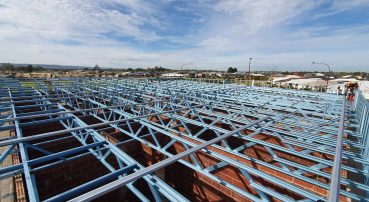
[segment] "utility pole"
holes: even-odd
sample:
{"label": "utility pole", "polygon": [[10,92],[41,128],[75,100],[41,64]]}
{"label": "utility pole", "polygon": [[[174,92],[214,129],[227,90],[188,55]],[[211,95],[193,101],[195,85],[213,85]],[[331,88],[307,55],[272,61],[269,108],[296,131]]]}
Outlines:
{"label": "utility pole", "polygon": [[274,66],[273,71],[273,76],[272,77],[276,76],[275,75],[275,70],[277,67],[278,66]]}
{"label": "utility pole", "polygon": [[251,73],[250,75],[251,67],[251,62],[252,58],[249,58],[249,63],[248,76],[248,80],[251,80]]}
{"label": "utility pole", "polygon": [[275,70],[277,67],[278,66],[274,66],[273,70],[272,79],[272,83],[273,85],[273,80],[275,76]]}
{"label": "utility pole", "polygon": [[331,70],[329,65],[325,63],[316,62],[312,62],[312,64],[321,64],[327,66],[328,68],[327,80],[326,85],[326,92],[328,92],[328,89],[329,77]]}

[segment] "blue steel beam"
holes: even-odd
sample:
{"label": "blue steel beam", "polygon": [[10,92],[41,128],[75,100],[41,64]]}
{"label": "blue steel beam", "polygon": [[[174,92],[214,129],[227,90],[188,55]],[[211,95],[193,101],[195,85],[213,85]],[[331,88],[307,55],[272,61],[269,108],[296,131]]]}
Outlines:
{"label": "blue steel beam", "polygon": [[[313,157],[313,151],[333,157],[339,124],[338,117],[342,112],[341,108],[342,104],[337,96],[320,94],[317,100],[317,93],[288,91],[264,88],[254,88],[235,85],[219,85],[182,81],[157,81],[109,79],[68,79],[52,81],[48,86],[37,81],[37,87],[45,92],[52,92],[59,89],[64,89],[68,91],[69,95],[61,93],[54,95],[46,95],[49,100],[56,98],[56,102],[65,101],[74,107],[76,112],[92,107],[96,107],[99,103],[109,107],[119,104],[142,104],[142,106],[118,108],[82,112],[94,116],[105,123],[104,127],[114,128],[129,127],[132,122],[141,123],[143,127],[136,131],[128,130],[121,131],[132,135],[130,141],[140,141],[145,142],[144,137],[152,137],[155,141],[149,146],[159,151],[163,151],[165,155],[172,155],[166,151],[174,142],[179,143],[188,149],[197,146],[171,135],[172,141],[163,146],[156,138],[157,132],[169,136],[173,133],[202,142],[201,133],[195,134],[191,133],[191,125],[195,125],[214,132],[216,137],[228,131],[214,126],[219,123],[230,125],[230,129],[235,129],[264,115],[270,115],[282,118],[289,114],[289,118],[284,120],[274,119],[277,125],[271,125],[262,130],[255,128],[249,128],[254,132],[245,136],[233,136],[251,142],[238,148],[229,147],[226,140],[222,140],[222,144],[213,146],[219,149],[242,158],[254,161],[262,165],[321,187],[327,188],[327,184],[306,178],[304,174],[313,173],[328,179],[332,177],[329,172],[324,171],[325,168],[334,167],[332,159],[326,160]],[[368,107],[358,93],[352,109],[355,110],[354,117],[347,115],[347,119],[354,122],[346,126],[357,130],[344,130],[350,137],[356,137],[359,141],[343,139],[343,145],[357,148],[361,150],[361,155],[347,150],[342,151],[342,159],[351,160],[364,166],[364,170],[353,168],[347,165],[341,166],[344,170],[368,176],[368,153],[366,148],[368,131]],[[210,150],[209,154],[222,159],[216,169],[229,165],[236,165],[244,175],[256,189],[261,200],[269,200],[264,193],[268,191],[262,185],[254,183],[243,165],[231,161]],[[245,149],[255,145],[262,145],[280,166],[276,166],[247,156],[241,153]],[[312,166],[305,166],[279,157],[275,151],[301,154],[302,158],[307,157],[318,163]],[[277,138],[286,146],[278,146],[253,138],[259,131],[269,136]],[[206,168],[199,164],[195,156],[190,155],[192,163],[187,166],[206,174],[211,178],[208,172],[213,172],[214,168]],[[341,184],[349,187],[362,189],[368,193],[368,186],[345,178],[341,178]],[[19,91],[20,85],[7,82],[16,96],[28,97],[33,92],[31,88],[23,92]],[[340,194],[356,200],[367,200],[366,198],[344,190],[340,190]],[[37,107],[45,111],[53,106],[44,104],[44,100],[41,95],[34,95],[39,99]],[[4,98],[2,104],[4,110],[11,109],[5,105],[21,103],[22,99],[11,100]],[[146,104],[150,101],[167,100],[173,98],[180,100],[164,103]],[[194,109],[180,108],[200,104],[205,106]],[[289,200],[278,193],[271,192],[274,197]],[[214,180],[231,188],[232,184],[222,181]],[[144,127],[149,133],[137,136]],[[278,181],[273,182],[284,187],[293,188]],[[0,140],[7,145],[12,145],[11,140]],[[13,121],[17,119],[4,116],[3,120]],[[162,115],[170,119],[168,123],[163,122]],[[259,171],[256,175],[268,178],[264,173]],[[176,127],[184,127],[184,132],[177,131]],[[156,117],[159,122],[154,122],[148,117]],[[20,142],[27,141],[27,138],[17,138]],[[294,172],[289,171],[289,166],[296,168]],[[117,115],[116,111],[122,111],[125,115]],[[28,109],[30,107],[22,107],[16,110]],[[120,119],[127,119],[120,122],[113,122]],[[49,133],[50,137],[58,133]],[[294,147],[303,148],[297,151]],[[303,190],[295,190],[297,194]],[[94,96],[84,96],[92,93]],[[35,135],[36,139],[43,137]],[[128,113],[131,118],[127,120]],[[67,84],[62,83],[67,80]],[[187,118],[191,116],[193,120]]]}
{"label": "blue steel beam", "polygon": [[[120,119],[112,121],[106,123],[102,123],[92,124],[87,126],[83,126],[71,128],[66,130],[49,132],[31,136],[13,139],[11,139],[0,142],[0,146],[3,146],[12,144],[21,143],[27,141],[32,141],[45,138],[58,136],[66,134],[72,132],[79,131],[87,129],[97,128],[107,126],[111,124],[115,124],[122,123],[132,120],[145,118],[146,117],[157,116],[163,114],[169,114],[174,112],[188,109],[188,107],[184,107],[186,108],[180,108],[173,110],[169,110],[164,112],[148,114],[126,119]],[[194,107],[201,107],[204,105],[198,105],[196,106],[191,106]]]}
{"label": "blue steel beam", "polygon": [[65,201],[71,198],[75,197],[104,184],[116,179],[117,178],[121,175],[132,171],[135,169],[137,169],[137,165],[131,165],[120,169],[113,173],[108,174],[93,180],[65,192],[52,197],[44,201],[47,202],[54,202]]}
{"label": "blue steel beam", "polygon": [[[148,183],[148,184],[153,192],[156,201],[160,200],[159,196],[160,197],[157,193],[156,194],[157,190],[167,198],[172,201],[172,200],[181,201],[188,201],[184,197],[173,189],[172,189],[158,178],[155,176],[150,176],[152,175],[148,176],[143,177]],[[76,117],[74,115],[68,114],[70,116],[74,116],[75,120],[79,120],[79,125],[83,125],[85,130],[86,129],[91,130],[90,128],[92,128],[96,126],[98,126],[98,124],[92,127],[85,124],[80,120]],[[105,139],[99,135],[95,134],[95,138],[101,139]],[[69,132],[75,133],[75,128],[72,127],[71,130],[66,131]],[[134,188],[132,185],[128,185],[132,192],[136,192],[130,188]],[[68,126],[72,126],[70,124],[76,123],[74,122],[70,123],[68,123]],[[64,109],[60,104],[59,107]],[[130,161],[134,162],[131,158]],[[141,166],[140,165],[138,164],[140,168]],[[153,184],[154,185],[156,186],[154,188]],[[106,158],[106,154],[104,157]],[[100,109],[101,108],[97,109],[100,110]],[[122,153],[122,151],[119,152]]]}
{"label": "blue steel beam", "polygon": [[[39,199],[36,185],[34,175],[30,173],[30,168],[28,164],[29,159],[27,151],[23,143],[19,143],[18,146],[20,151],[20,155],[22,163],[23,172],[25,177],[26,184],[28,192],[27,192],[29,200],[32,201],[39,201]],[[19,139],[23,137],[22,131],[19,125],[19,121],[15,120],[14,122],[16,133],[17,138]],[[17,118],[17,114],[16,112],[15,105],[11,104],[12,111],[13,115],[13,118]],[[9,97],[11,101],[13,98],[12,93],[10,89],[8,89]]]}
{"label": "blue steel beam", "polygon": [[[247,193],[245,194],[245,192],[238,190],[240,189],[234,189],[237,191],[241,193],[242,193],[247,196],[252,198],[254,200],[258,200],[254,198],[253,198],[248,194]],[[150,143],[146,142],[144,142],[144,144],[148,145],[152,145]],[[96,117],[94,118],[97,118],[103,121],[105,121],[99,117],[94,116]],[[118,127],[116,127],[116,129],[121,129]],[[170,154],[166,153],[166,154],[170,156]],[[93,103],[96,104],[100,104],[98,103]],[[131,136],[134,137],[134,136],[135,135]],[[160,148],[159,151],[161,151]],[[154,149],[156,149],[155,147]],[[150,128],[149,129],[150,131]]]}
{"label": "blue steel beam", "polygon": [[[157,201],[160,199],[157,193],[156,194],[157,190],[167,198],[171,200],[175,199],[181,201],[187,201],[187,199],[172,189],[155,176],[145,176],[144,179],[148,184],[150,186],[154,196]],[[87,134],[84,138],[83,136],[79,137],[80,133],[75,133],[81,130],[75,130],[77,125],[77,128],[84,128],[84,130],[91,131],[90,135],[93,136],[92,140],[98,140],[102,141],[106,139],[92,129],[91,125],[89,126],[72,114],[66,114],[69,116],[74,117],[73,122],[69,122],[66,124],[61,122],[65,127],[69,129],[68,132],[71,132],[82,144],[86,144],[84,142],[87,138]],[[129,165],[133,163],[141,168],[142,166],[140,165],[118,148],[112,144],[108,143],[110,149],[109,153],[106,153],[102,158],[98,158],[112,173],[117,171],[104,160],[110,153],[113,153],[116,155],[118,162],[121,161],[129,162]],[[139,198],[143,201],[148,201],[132,184],[126,186]],[[90,150],[95,156],[102,155],[100,149],[98,152]],[[60,105],[57,106],[62,109],[67,110]],[[119,164],[120,167],[123,164]],[[155,185],[155,188],[152,186]],[[83,187],[80,188],[83,189]]]}
{"label": "blue steel beam", "polygon": [[[322,186],[321,184],[320,186]],[[324,187],[324,186],[323,185],[323,187]],[[327,187],[327,186],[326,185],[326,187]]]}
{"label": "blue steel beam", "polygon": [[[258,199],[249,194],[248,193],[241,190],[236,187],[235,187],[230,184],[229,185],[228,187],[252,199],[257,201]],[[144,144],[149,146],[161,152],[163,152],[164,151],[159,148],[158,148],[150,143],[146,141],[143,141]],[[210,177],[208,173],[203,173],[203,174],[212,178],[213,180],[221,182],[225,182],[224,181],[220,181],[214,176],[210,175]],[[136,139],[141,141],[141,139],[137,139],[136,135],[130,135],[131,137],[136,138]],[[104,119],[101,119],[101,118],[94,115],[95,117],[102,121],[104,121]],[[165,155],[172,156],[170,153],[166,152],[163,153],[167,154]],[[116,126],[115,127],[115,128],[122,131],[123,133],[122,129]],[[191,165],[187,164],[184,165],[191,167],[189,168],[194,168]],[[181,161],[179,162],[183,163],[183,161]],[[129,135],[128,133],[127,135]],[[153,135],[152,137],[154,137]]]}
{"label": "blue steel beam", "polygon": [[99,188],[82,195],[76,198],[70,201],[89,201],[118,188],[128,183],[136,180],[146,175],[162,168],[178,161],[187,156],[200,150],[205,149],[210,146],[236,133],[239,133],[244,130],[251,126],[259,123],[264,121],[270,117],[266,117],[256,121],[238,129],[222,135],[222,136],[216,138],[197,146],[193,147],[192,148],[173,156],[166,159],[146,168],[127,176],[127,177],[110,183]]}
{"label": "blue steel beam", "polygon": [[339,201],[340,191],[339,193],[340,188],[341,170],[342,155],[343,145],[344,125],[345,117],[345,111],[346,99],[344,96],[343,98],[342,113],[341,115],[339,132],[337,140],[337,143],[335,156],[333,169],[332,174],[328,201],[330,202],[334,202]]}
{"label": "blue steel beam", "polygon": [[[144,142],[144,144],[149,145],[153,148],[158,150],[159,151],[163,152],[164,151],[160,150],[160,147],[156,147],[159,145],[153,145],[147,142]],[[287,199],[284,197],[283,197],[277,193],[274,193],[273,196],[278,198],[278,197],[282,200],[286,201]],[[251,196],[243,193],[245,192],[240,192],[237,189],[233,189],[238,192],[245,195],[246,197],[250,197]],[[263,189],[269,193],[269,194],[274,192],[270,191],[272,190],[267,189],[264,187]],[[99,105],[103,105],[100,103],[100,104],[95,101],[91,100],[89,100],[95,104]],[[300,190],[300,194],[301,193],[307,196],[309,195],[306,195],[306,192]],[[97,118],[103,121],[104,120],[98,117],[94,117]],[[269,179],[274,177],[271,176],[267,177],[269,178]],[[256,199],[251,197],[252,200],[256,200]],[[141,122],[141,124],[145,125],[146,124]],[[314,198],[311,194],[310,197]],[[117,127],[116,127],[116,129],[121,129]],[[259,189],[262,189],[262,187],[259,187]],[[116,112],[119,113],[124,113],[122,112]],[[148,129],[150,130],[149,126]],[[72,104],[74,103],[69,103]],[[136,136],[131,136],[134,137]],[[167,152],[166,154],[168,155]],[[232,186],[231,188],[233,188]]]}
{"label": "blue steel beam", "polygon": [[[22,161],[28,166],[33,165],[36,163],[40,163],[41,159],[44,160],[51,160],[55,155],[59,155],[57,154],[50,154],[46,156],[39,159],[32,160],[28,161]],[[26,187],[29,189],[29,193],[30,195],[32,194],[37,195],[37,190],[34,184],[31,184],[33,185]],[[15,166],[7,167],[3,169],[0,169],[4,172],[7,172],[8,170],[14,168],[12,167],[19,168],[17,167],[21,168],[21,166],[17,165]],[[23,172],[26,176],[31,174],[28,173],[30,173],[29,168],[27,169],[23,169]],[[147,201],[147,198],[143,197],[144,196],[140,193],[137,194],[141,196],[137,196],[145,201]],[[30,197],[30,200],[33,201],[38,201],[38,199],[34,199]],[[75,151],[79,151],[77,147],[76,149],[72,149]],[[127,187],[129,188],[133,188],[133,186],[131,185]],[[18,171],[16,173],[20,174],[19,173],[19,169],[14,169]],[[137,188],[132,191],[138,192]],[[21,143],[20,141],[19,145],[23,145],[22,141]],[[18,120],[15,120],[16,123],[18,123]],[[14,118],[16,119],[17,117],[15,116]],[[70,154],[72,153],[68,153],[68,155]],[[46,109],[45,107],[44,109]],[[62,121],[61,119],[60,121]],[[36,124],[35,122],[34,124]],[[11,94],[10,95],[11,97]],[[39,125],[39,122],[38,123]]]}

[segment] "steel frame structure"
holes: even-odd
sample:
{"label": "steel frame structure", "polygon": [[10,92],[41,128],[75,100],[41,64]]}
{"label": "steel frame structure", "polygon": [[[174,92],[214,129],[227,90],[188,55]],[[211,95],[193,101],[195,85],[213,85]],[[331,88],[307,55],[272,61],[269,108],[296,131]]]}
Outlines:
{"label": "steel frame structure", "polygon": [[[340,196],[360,201],[368,201],[369,186],[368,171],[369,141],[367,137],[369,133],[369,104],[358,91],[352,104],[342,96],[309,92],[244,86],[229,84],[210,84],[179,80],[135,79],[99,79],[75,78],[74,79],[34,80],[35,88],[25,86],[17,79],[1,79],[0,108],[2,113],[0,131],[15,131],[17,136],[0,140],[0,147],[7,147],[7,151],[0,155],[0,163],[11,154],[18,154],[21,158],[21,164],[0,168],[0,179],[20,174],[24,175],[29,201],[40,201],[33,173],[43,169],[47,169],[90,154],[110,171],[106,175],[44,200],[49,201],[89,201],[125,185],[140,201],[149,201],[151,197],[156,201],[160,201],[164,198],[171,201],[188,201],[186,197],[155,175],[155,171],[177,162],[205,176],[252,201],[269,201],[274,198],[283,201],[338,201]],[[164,155],[165,159],[146,167],[118,147],[130,141],[137,141]],[[239,187],[232,182],[217,175],[218,170],[230,166],[235,168],[247,182],[253,193],[247,191]],[[65,129],[24,137],[22,131],[23,127],[46,124],[58,121]],[[75,138],[82,146],[55,153],[43,149],[42,145],[67,138]],[[322,190],[330,190],[329,196],[305,188],[291,181],[286,180],[283,176],[306,182]],[[112,129],[118,131],[127,139],[113,144],[103,133]],[[249,155],[244,151],[254,147],[262,148],[270,158],[266,160]],[[139,179],[144,179],[152,194],[146,197],[134,184]],[[297,195],[297,199],[280,192],[260,182],[260,178]],[[206,166],[198,157],[199,152],[215,158],[217,163]],[[42,157],[29,159],[28,153],[31,149],[43,153]],[[87,124],[81,119],[85,116],[92,117],[100,122],[95,124]],[[175,153],[170,149],[175,144],[180,145],[186,151]],[[259,168],[266,168],[280,174],[274,175]],[[289,157],[302,159],[308,163],[301,163]],[[362,181],[355,180],[352,175],[362,177]],[[236,145],[234,141],[243,143]],[[271,142],[268,137],[276,141]]]}

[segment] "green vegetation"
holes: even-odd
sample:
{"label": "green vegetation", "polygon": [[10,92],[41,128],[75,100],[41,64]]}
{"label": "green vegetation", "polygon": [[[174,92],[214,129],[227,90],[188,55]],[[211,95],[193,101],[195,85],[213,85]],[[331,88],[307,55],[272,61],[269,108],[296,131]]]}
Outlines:
{"label": "green vegetation", "polygon": [[117,72],[161,72],[174,71],[170,69],[157,66],[156,66],[152,68],[117,68],[101,68],[97,65],[95,65],[95,67],[90,69],[86,67],[86,68],[82,69],[85,71],[92,70],[106,71]]}
{"label": "green vegetation", "polygon": [[229,67],[227,71],[227,73],[236,73],[238,71],[236,67],[232,68],[234,67]]}
{"label": "green vegetation", "polygon": [[[21,73],[44,72],[68,72],[78,70],[82,70],[86,72],[94,71],[99,73],[100,75],[107,72],[116,73],[127,72],[131,72],[134,77],[137,72],[139,74],[144,73],[146,77],[154,77],[158,76],[162,73],[167,72],[177,72],[187,74],[191,77],[214,78],[212,79],[221,78],[227,79],[238,78],[245,78],[247,75],[247,73],[240,73],[236,67],[229,67],[226,71],[212,70],[198,70],[194,69],[178,70],[171,69],[158,66],[146,68],[103,68],[96,64],[94,67],[79,67],[75,66],[77,69],[70,69],[71,65],[65,68],[60,65],[31,65],[4,63],[0,63],[0,72],[12,73],[16,73],[21,72]],[[270,80],[272,76],[276,76],[297,75],[303,78],[311,78],[316,77],[316,73],[322,73],[322,78],[327,76],[328,72],[324,71],[259,71],[255,69],[251,72],[254,74],[262,74],[260,75],[253,75],[250,80],[256,80],[260,81],[265,80]],[[369,72],[330,72],[329,75],[330,77],[339,78],[349,75],[355,76],[359,76],[365,80],[369,79]]]}
{"label": "green vegetation", "polygon": [[45,71],[45,69],[43,67],[39,66],[34,66],[30,65],[24,66],[19,66],[15,67],[13,64],[7,63],[5,63],[0,65],[0,71],[9,71],[14,72],[12,71],[21,72],[38,72]]}
{"label": "green vegetation", "polygon": [[95,71],[99,71],[100,69],[99,65],[95,65],[94,68]]}
{"label": "green vegetation", "polygon": [[35,88],[36,88],[36,82],[32,81],[23,82],[21,81],[22,86],[30,87]]}

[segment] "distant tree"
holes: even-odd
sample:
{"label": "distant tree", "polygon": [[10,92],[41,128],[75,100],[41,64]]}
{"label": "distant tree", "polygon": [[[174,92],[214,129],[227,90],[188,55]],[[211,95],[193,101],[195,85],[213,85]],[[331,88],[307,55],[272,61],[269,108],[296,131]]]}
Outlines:
{"label": "distant tree", "polygon": [[40,66],[37,66],[33,68],[33,71],[44,71],[45,69],[44,68]]}
{"label": "distant tree", "polygon": [[156,71],[168,71],[169,69],[164,68],[160,66],[161,67],[157,67],[156,65],[155,70]]}
{"label": "distant tree", "polygon": [[13,71],[14,69],[14,65],[13,65],[9,63],[5,63],[1,65],[0,68],[1,71]]}
{"label": "distant tree", "polygon": [[365,72],[362,74],[363,78],[368,78],[368,76],[369,74]]}
{"label": "distant tree", "polygon": [[31,65],[27,65],[25,69],[27,73],[28,72],[33,72],[34,70],[33,66]]}
{"label": "distant tree", "polygon": [[227,71],[229,73],[234,73],[238,71],[237,68],[229,67]]}
{"label": "distant tree", "polygon": [[99,71],[100,69],[99,65],[95,65],[94,68],[95,71]]}
{"label": "distant tree", "polygon": [[128,68],[127,71],[131,72],[134,71],[132,68]]}
{"label": "distant tree", "polygon": [[86,67],[82,70],[87,71],[88,71],[88,68]]}

